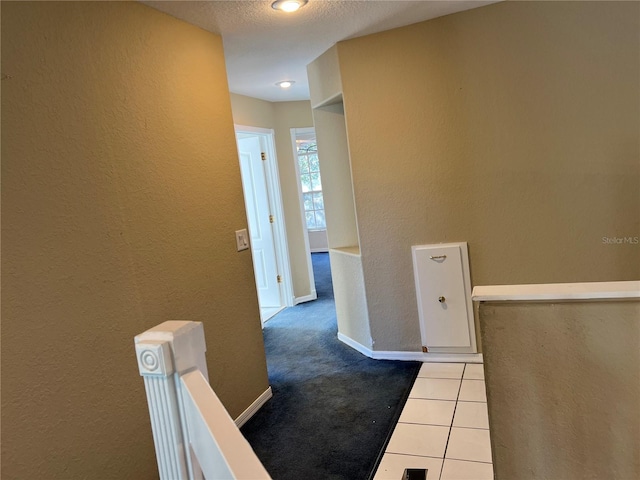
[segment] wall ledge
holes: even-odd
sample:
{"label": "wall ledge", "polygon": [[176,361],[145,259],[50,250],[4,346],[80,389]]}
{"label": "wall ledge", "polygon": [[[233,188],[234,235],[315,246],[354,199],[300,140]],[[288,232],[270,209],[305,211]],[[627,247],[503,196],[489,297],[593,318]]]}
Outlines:
{"label": "wall ledge", "polygon": [[640,299],[640,281],[618,281],[614,282],[561,283],[555,284],[506,285],[484,286],[473,287],[472,300],[485,302],[498,301],[502,302],[517,301],[550,301],[600,300],[631,299]]}

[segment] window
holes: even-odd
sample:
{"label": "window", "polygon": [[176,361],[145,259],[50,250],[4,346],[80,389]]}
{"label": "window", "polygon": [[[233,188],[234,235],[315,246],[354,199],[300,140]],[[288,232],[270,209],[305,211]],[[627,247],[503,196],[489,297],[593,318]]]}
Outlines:
{"label": "window", "polygon": [[315,136],[305,135],[297,138],[296,141],[299,171],[302,190],[304,210],[306,225],[308,230],[326,230],[326,225],[323,196],[316,141]]}

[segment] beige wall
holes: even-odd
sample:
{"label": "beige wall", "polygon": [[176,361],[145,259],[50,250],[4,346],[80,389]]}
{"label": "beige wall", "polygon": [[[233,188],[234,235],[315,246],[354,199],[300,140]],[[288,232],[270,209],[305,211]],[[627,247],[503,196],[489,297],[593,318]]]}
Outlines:
{"label": "beige wall", "polygon": [[334,45],[307,66],[308,79],[310,90],[312,108],[336,102],[339,98],[342,91],[342,85],[339,60],[337,46]]}
{"label": "beige wall", "polygon": [[11,77],[2,81],[2,478],[158,478],[143,382],[138,375],[132,337],[167,319],[203,321],[205,327],[210,382],[234,418],[268,388],[264,350],[250,252],[236,252],[234,230],[246,227],[246,223],[221,38],[134,2],[2,3],[2,72]]}
{"label": "beige wall", "polygon": [[637,412],[640,401],[640,303],[636,301],[595,301],[568,303],[481,303],[480,309],[494,470],[498,480],[556,479],[573,480],[613,478],[620,479],[640,479],[640,417]]}
{"label": "beige wall", "polygon": [[308,231],[308,235],[310,247],[311,252],[328,252],[328,243],[327,234],[326,230],[312,230]]}
{"label": "beige wall", "polygon": [[315,121],[321,172],[323,181],[323,192],[326,215],[328,244],[330,248],[359,247],[356,212],[354,207],[353,186],[350,166],[348,142],[343,103],[338,103],[313,109],[314,121]]}
{"label": "beige wall", "polygon": [[308,296],[311,292],[312,288],[309,281],[309,267],[305,247],[304,238],[305,232],[303,228],[298,192],[298,179],[296,174],[290,128],[296,128],[313,127],[313,121],[309,101],[283,102],[271,102],[231,93],[231,98],[234,122],[239,125],[274,129],[275,143],[285,219],[294,293],[295,298]]}
{"label": "beige wall", "polygon": [[274,103],[268,101],[232,93],[230,95],[234,123],[238,125],[249,126],[264,128],[272,128],[275,122],[274,117]]}
{"label": "beige wall", "polygon": [[640,61],[640,4],[633,2],[504,2],[395,30],[338,43],[338,47],[365,283],[375,349],[385,350],[420,350],[420,340],[410,245],[460,241],[468,241],[473,285],[624,280],[640,278],[640,244],[606,245],[601,238],[640,236]]}

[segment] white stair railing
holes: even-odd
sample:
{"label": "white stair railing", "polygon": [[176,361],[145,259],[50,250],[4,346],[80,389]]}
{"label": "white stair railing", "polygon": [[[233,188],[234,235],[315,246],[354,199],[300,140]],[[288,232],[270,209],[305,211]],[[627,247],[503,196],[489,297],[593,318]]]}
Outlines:
{"label": "white stair railing", "polygon": [[167,321],[135,337],[135,348],[140,373],[144,380],[150,414],[158,467],[161,480],[207,479],[212,480],[255,480],[270,479],[267,472],[209,384],[205,355],[206,349],[202,322]]}

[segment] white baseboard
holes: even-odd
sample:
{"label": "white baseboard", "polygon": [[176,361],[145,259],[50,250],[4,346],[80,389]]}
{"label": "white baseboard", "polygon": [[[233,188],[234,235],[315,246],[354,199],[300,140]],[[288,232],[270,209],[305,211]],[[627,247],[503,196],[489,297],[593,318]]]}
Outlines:
{"label": "white baseboard", "polygon": [[317,293],[315,289],[313,289],[310,295],[308,295],[300,297],[294,297],[293,304],[297,305],[301,303],[312,301],[317,299]]}
{"label": "white baseboard", "polygon": [[314,253],[328,253],[329,251],[329,249],[327,248],[313,248],[309,250],[311,251],[309,252]]}
{"label": "white baseboard", "polygon": [[366,347],[358,342],[347,336],[339,332],[338,333],[337,337],[339,341],[340,341],[363,354],[368,357],[372,358],[373,352],[370,348]]}
{"label": "white baseboard", "polygon": [[374,351],[345,335],[339,332],[338,339],[342,342],[358,351],[368,357],[378,360],[388,360],[419,361],[425,363],[483,363],[483,357],[481,353],[461,354],[463,353],[426,353],[419,351]]}
{"label": "white baseboard", "polygon": [[272,390],[270,385],[267,390],[260,395],[244,412],[239,415],[235,421],[236,426],[239,428],[243,426],[268,400],[272,398]]}
{"label": "white baseboard", "polygon": [[454,353],[429,353],[419,352],[397,351],[374,351],[372,358],[382,360],[394,360],[417,361],[425,363],[483,363],[483,358],[481,353],[468,354]]}

